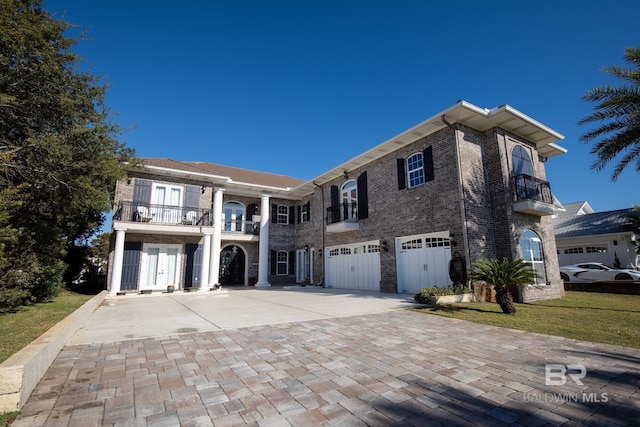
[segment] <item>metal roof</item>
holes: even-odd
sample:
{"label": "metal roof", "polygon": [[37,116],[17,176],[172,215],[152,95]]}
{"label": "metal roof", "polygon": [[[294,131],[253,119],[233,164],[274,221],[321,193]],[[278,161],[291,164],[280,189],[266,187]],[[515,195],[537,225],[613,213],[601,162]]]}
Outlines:
{"label": "metal roof", "polygon": [[565,215],[559,216],[553,219],[556,239],[561,238],[582,237],[586,236],[621,233],[631,233],[623,228],[627,221],[627,215],[635,210],[632,208],[626,209],[577,215]]}

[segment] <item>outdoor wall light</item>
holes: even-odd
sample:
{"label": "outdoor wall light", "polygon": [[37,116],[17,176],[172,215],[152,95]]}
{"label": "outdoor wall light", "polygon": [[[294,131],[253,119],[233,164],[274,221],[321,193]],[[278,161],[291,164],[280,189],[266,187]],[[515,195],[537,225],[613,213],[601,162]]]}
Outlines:
{"label": "outdoor wall light", "polygon": [[386,252],[388,252],[388,247],[387,242],[386,240],[382,240],[381,243],[381,248]]}

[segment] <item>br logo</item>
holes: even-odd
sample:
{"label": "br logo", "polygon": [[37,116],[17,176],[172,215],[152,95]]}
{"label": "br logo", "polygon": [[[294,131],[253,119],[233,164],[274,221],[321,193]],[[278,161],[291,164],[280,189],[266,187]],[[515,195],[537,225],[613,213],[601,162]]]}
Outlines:
{"label": "br logo", "polygon": [[575,384],[580,386],[584,385],[581,379],[585,378],[587,373],[585,366],[577,364],[568,365],[560,364],[545,364],[545,385],[565,385],[567,376],[573,380]]}

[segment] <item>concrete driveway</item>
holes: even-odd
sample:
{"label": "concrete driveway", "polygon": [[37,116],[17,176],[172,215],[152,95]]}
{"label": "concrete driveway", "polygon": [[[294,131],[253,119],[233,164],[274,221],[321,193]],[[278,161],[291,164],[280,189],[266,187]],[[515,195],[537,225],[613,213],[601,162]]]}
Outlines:
{"label": "concrete driveway", "polygon": [[138,295],[127,295],[107,298],[89,320],[70,341],[70,345],[108,342],[129,339],[166,336],[190,332],[199,332],[340,317],[382,312],[414,306],[413,296],[362,291],[293,286],[261,289],[240,287],[208,292]]}
{"label": "concrete driveway", "polygon": [[261,290],[241,289],[218,294],[171,295],[109,298],[57,357],[32,394],[12,427],[43,426],[342,426],[519,425],[523,426],[562,425],[630,426],[640,423],[640,349],[612,346],[494,327],[403,310],[411,302],[407,296],[302,288]]}

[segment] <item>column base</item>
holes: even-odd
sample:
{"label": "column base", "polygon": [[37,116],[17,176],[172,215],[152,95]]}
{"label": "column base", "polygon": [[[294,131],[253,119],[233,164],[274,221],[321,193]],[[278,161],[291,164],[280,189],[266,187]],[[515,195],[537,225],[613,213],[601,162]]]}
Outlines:
{"label": "column base", "polygon": [[266,282],[262,283],[256,283],[254,286],[258,288],[259,287],[271,287],[271,284],[269,282]]}

